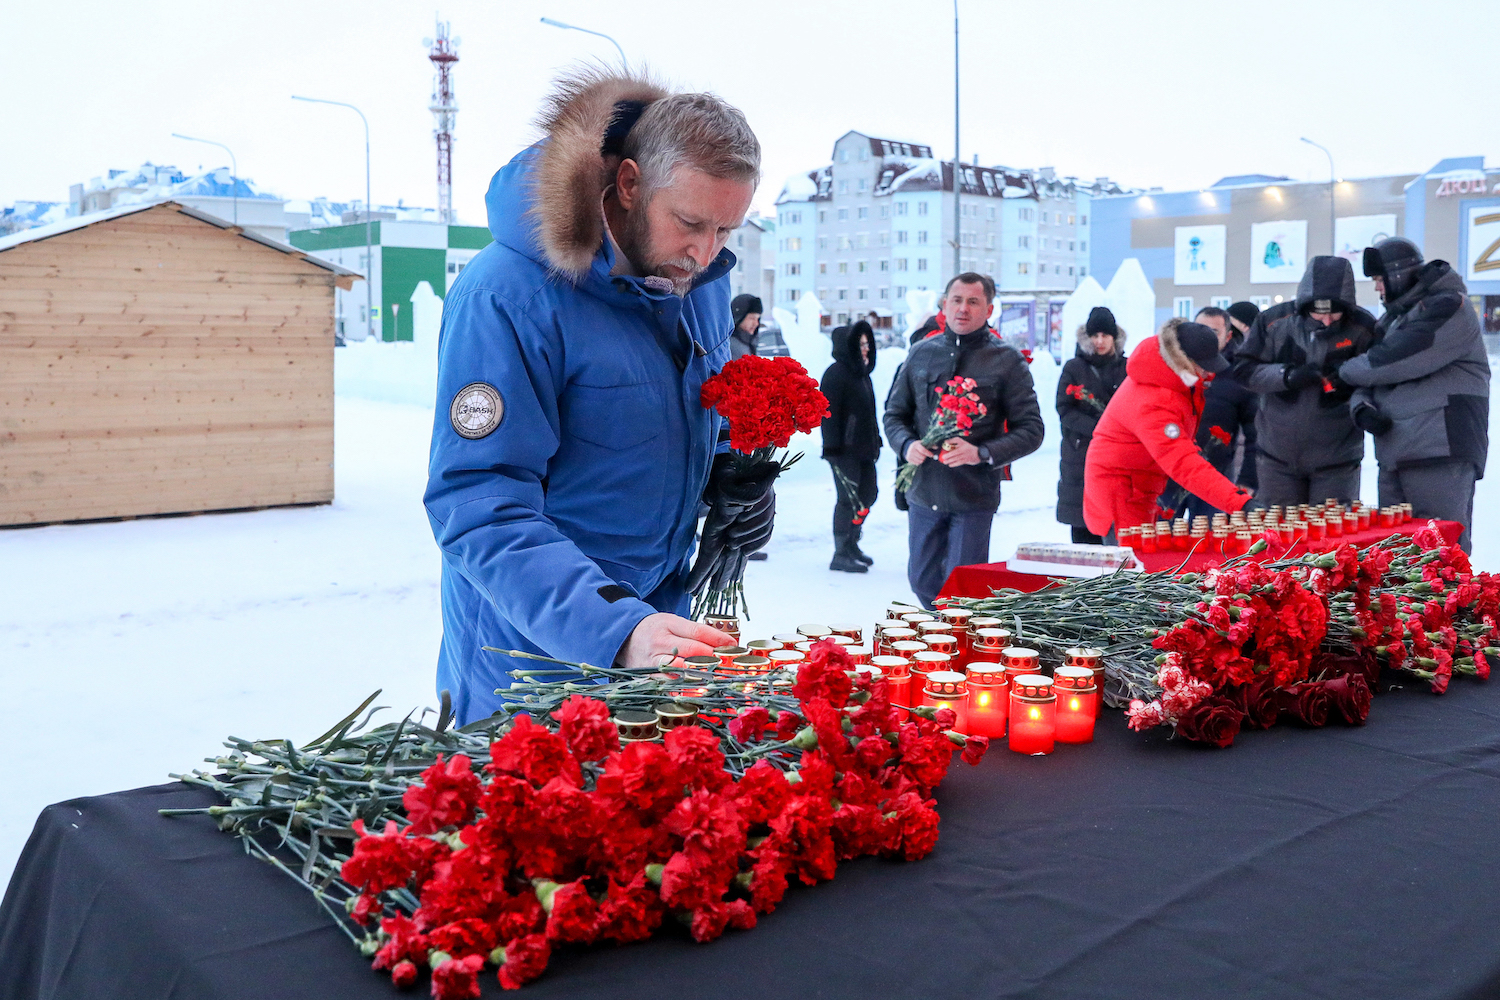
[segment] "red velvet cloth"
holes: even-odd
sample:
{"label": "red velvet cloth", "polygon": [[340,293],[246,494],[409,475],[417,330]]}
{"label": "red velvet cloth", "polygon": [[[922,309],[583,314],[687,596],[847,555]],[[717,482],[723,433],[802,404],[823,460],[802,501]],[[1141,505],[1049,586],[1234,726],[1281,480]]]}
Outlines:
{"label": "red velvet cloth", "polygon": [[[1030,592],[1042,589],[1050,581],[1047,576],[1015,572],[1004,562],[955,567],[938,597],[989,597],[992,590],[1007,588]],[[1140,558],[1148,572],[1174,571],[1199,572],[1222,564],[1226,559],[1220,554],[1206,551],[1211,539],[1199,551],[1140,554]],[[1330,551],[1347,542],[1363,548],[1395,534],[1410,536],[1427,522],[1414,520],[1396,529],[1375,528],[1356,534],[1296,545],[1289,555],[1295,556],[1310,551]],[[1446,544],[1455,544],[1463,528],[1455,521],[1436,521],[1439,530]]]}

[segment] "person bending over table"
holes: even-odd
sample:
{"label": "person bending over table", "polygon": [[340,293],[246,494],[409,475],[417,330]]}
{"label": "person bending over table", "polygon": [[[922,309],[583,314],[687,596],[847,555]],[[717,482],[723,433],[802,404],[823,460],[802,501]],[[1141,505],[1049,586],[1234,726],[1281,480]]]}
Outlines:
{"label": "person bending over table", "polygon": [[425,504],[443,559],[441,591],[444,629],[436,685],[451,692],[459,725],[497,711],[515,661],[480,647],[514,648],[576,662],[644,666],[730,644],[729,635],[688,620],[687,576],[700,502],[709,504],[709,525],[750,553],[770,536],[775,496],[769,489],[736,517],[715,503],[721,419],[699,403],[701,384],[730,359],[729,235],[742,224],[759,179],[760,145],[741,113],[711,94],[669,93],[645,79],[594,69],[560,80],[543,113],[544,137],[496,173],[486,197],[493,241],[465,269],[445,300],[439,354],[438,399]]}
{"label": "person bending over table", "polygon": [[1203,325],[1174,318],[1154,337],[1147,338],[1134,349],[1127,362],[1127,377],[1097,425],[1085,465],[1084,513],[1088,529],[1112,544],[1118,530],[1155,520],[1157,500],[1169,479],[1223,511],[1242,510],[1253,502],[1251,492],[1238,487],[1210,464],[1193,441],[1203,407],[1204,380],[1229,368],[1214,331]]}

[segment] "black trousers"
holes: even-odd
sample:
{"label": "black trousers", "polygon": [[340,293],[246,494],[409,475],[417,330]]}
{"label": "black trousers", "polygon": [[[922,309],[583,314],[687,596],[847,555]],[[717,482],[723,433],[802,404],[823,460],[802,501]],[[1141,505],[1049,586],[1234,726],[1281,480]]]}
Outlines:
{"label": "black trousers", "polygon": [[878,475],[875,461],[839,457],[827,458],[833,472],[837,497],[832,520],[834,541],[837,548],[841,548],[849,541],[858,541],[863,526],[854,524],[853,520],[859,508],[873,508],[878,496]]}

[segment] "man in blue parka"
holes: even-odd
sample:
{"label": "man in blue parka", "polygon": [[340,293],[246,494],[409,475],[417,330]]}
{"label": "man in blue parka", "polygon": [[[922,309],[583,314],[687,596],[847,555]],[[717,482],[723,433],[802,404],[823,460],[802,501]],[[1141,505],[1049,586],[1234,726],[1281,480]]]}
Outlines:
{"label": "man in blue parka", "polygon": [[[437,401],[425,505],[442,554],[443,637],[436,686],[451,691],[456,720],[463,725],[495,712],[519,662],[480,647],[516,648],[574,662],[644,666],[730,643],[726,634],[687,620],[685,584],[701,502],[714,496],[711,481],[721,420],[699,403],[701,385],[730,358],[729,234],[741,225],[759,178],[759,145],[740,112],[709,94],[671,94],[646,79],[588,70],[560,81],[542,115],[543,138],[496,173],[486,197],[493,242],[467,266],[446,297],[440,338]],[[773,498],[726,515],[741,547],[751,552],[769,537]]]}

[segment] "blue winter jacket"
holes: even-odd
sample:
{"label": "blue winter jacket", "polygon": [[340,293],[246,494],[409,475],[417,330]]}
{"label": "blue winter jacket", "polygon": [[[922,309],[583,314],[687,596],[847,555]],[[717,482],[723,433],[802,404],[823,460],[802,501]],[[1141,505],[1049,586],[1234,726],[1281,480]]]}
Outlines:
{"label": "blue winter jacket", "polygon": [[[547,140],[520,153],[494,176],[486,199],[493,241],[464,270],[445,299],[440,339],[437,400],[425,504],[443,559],[441,595],[444,628],[436,686],[451,691],[456,720],[463,725],[497,711],[512,670],[527,662],[481,650],[485,646],[536,652],[572,662],[610,665],[638,622],[656,611],[687,613],[683,584],[694,545],[696,518],[715,450],[720,418],[700,405],[700,385],[728,360],[732,327],[727,276],[736,260],[726,249],[702,272],[685,298],[651,290],[638,278],[611,275],[616,256],[607,237],[593,248],[592,264],[569,272],[546,249],[538,227],[551,224],[550,233],[588,231],[556,213],[600,212],[596,192],[535,206],[536,174],[548,165]],[[480,382],[498,393],[498,425],[481,437],[487,420],[453,412],[463,389]]]}

